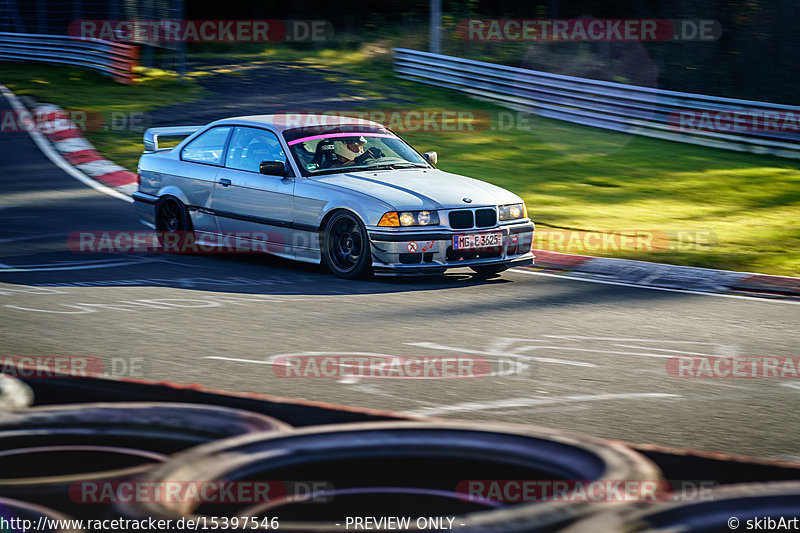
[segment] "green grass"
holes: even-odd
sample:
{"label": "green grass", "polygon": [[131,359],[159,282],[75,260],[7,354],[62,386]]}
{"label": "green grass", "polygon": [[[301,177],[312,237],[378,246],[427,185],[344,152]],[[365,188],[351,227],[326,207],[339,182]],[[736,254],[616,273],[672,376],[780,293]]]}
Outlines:
{"label": "green grass", "polygon": [[0,81],[16,94],[33,96],[39,101],[57,104],[66,110],[85,112],[90,118],[86,123],[88,127],[85,136],[96,148],[110,159],[132,170],[136,169],[137,162],[142,150],[142,127],[134,130],[116,128],[102,129],[103,126],[127,124],[130,116],[136,117],[145,128],[149,119],[147,113],[156,107],[171,103],[187,102],[199,98],[204,92],[191,78],[182,84],[175,73],[157,69],[138,68],[137,81],[130,85],[120,84],[96,72],[72,67],[62,67],[37,63],[0,63]]}
{"label": "green grass", "polygon": [[[224,56],[238,62],[291,61],[347,86],[349,94],[390,98],[396,102],[382,106],[384,110],[446,110],[472,114],[475,119],[449,131],[436,131],[419,127],[397,131],[421,152],[437,150],[440,169],[481,179],[507,188],[522,196],[539,231],[537,248],[680,264],[787,275],[800,275],[800,170],[798,161],[715,149],[633,136],[525,115],[523,128],[515,112],[450,91],[395,78],[391,72],[390,43],[386,41],[351,50],[306,50],[274,45],[262,51]],[[642,232],[672,236],[669,245],[655,250],[588,249],[559,244],[557,228],[626,235]],[[115,140],[97,139],[89,136],[96,146],[123,165],[136,159],[141,151],[140,136],[131,145]],[[145,89],[146,84],[129,88],[106,84],[104,89],[83,86],[82,106],[95,101],[113,102],[115,95],[99,93]],[[150,102],[174,101],[192,91],[169,80],[152,83],[176,95],[154,97]],[[34,82],[19,82],[20,88],[43,94]],[[56,92],[51,94],[52,101],[64,105]],[[353,110],[361,110],[358,98],[353,98]],[[0,81],[7,83],[4,70],[0,69]],[[200,75],[225,75],[215,72]],[[53,81],[42,74],[41,80]]]}

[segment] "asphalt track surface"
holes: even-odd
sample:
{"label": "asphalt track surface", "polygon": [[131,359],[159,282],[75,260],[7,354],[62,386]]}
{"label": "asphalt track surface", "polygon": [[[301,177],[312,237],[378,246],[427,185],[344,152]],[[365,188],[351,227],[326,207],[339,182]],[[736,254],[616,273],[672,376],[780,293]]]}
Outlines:
{"label": "asphalt track surface", "polygon": [[[448,418],[537,424],[609,438],[787,459],[800,459],[797,443],[800,438],[800,380],[752,379],[679,379],[667,375],[667,358],[684,354],[799,356],[798,307],[785,302],[682,293],[582,282],[517,270],[490,281],[476,279],[466,270],[438,277],[341,281],[317,267],[259,255],[236,256],[70,253],[65,240],[71,232],[90,230],[141,230],[132,205],[84,186],[48,161],[25,133],[1,133],[0,145],[0,356],[76,356],[101,358],[112,374],[211,386],[236,391],[249,391]],[[458,379],[310,379],[278,377],[274,363],[276,355],[320,353],[338,354],[379,354],[410,357],[473,356],[493,360],[492,368],[515,369],[511,374]]]}

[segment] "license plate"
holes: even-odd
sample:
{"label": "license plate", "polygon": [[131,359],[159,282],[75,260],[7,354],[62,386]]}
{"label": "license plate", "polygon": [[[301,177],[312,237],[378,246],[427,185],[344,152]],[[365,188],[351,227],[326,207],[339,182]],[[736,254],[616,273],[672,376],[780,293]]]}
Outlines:
{"label": "license plate", "polygon": [[502,243],[502,233],[498,232],[493,232],[489,233],[482,233],[453,236],[453,250],[477,250],[491,248],[499,248]]}

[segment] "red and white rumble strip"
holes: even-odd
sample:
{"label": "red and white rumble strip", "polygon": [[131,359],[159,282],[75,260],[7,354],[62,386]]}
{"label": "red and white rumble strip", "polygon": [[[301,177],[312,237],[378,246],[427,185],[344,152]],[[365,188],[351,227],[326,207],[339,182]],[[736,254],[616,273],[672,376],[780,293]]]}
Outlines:
{"label": "red and white rumble strip", "polygon": [[132,194],[137,188],[137,175],[106,159],[96,151],[92,145],[84,138],[80,131],[70,119],[69,114],[58,106],[50,104],[40,104],[31,111],[37,118],[36,124],[39,130],[62,156],[78,170],[101,183],[126,195]]}

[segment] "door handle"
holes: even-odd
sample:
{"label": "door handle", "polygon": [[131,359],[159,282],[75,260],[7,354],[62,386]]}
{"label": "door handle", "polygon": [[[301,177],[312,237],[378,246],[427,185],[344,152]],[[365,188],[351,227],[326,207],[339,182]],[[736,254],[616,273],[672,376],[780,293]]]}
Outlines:
{"label": "door handle", "polygon": [[227,187],[231,185],[231,180],[226,178],[221,178],[219,181],[219,182],[223,187]]}

